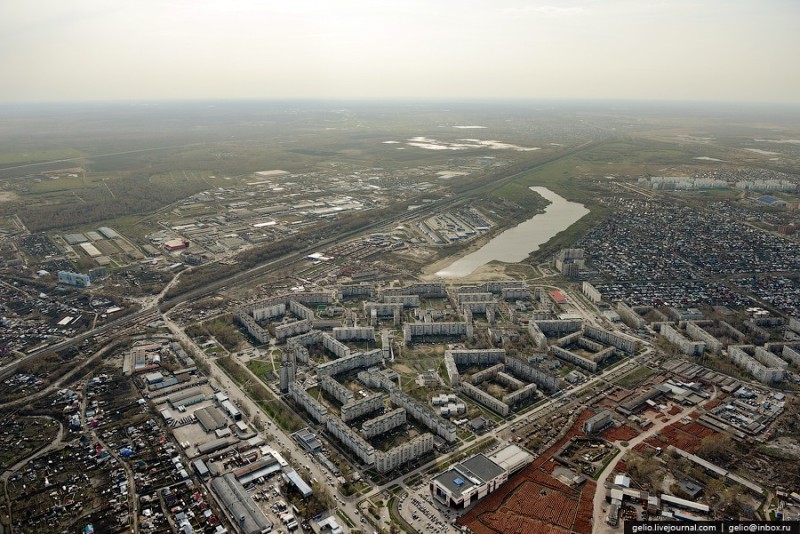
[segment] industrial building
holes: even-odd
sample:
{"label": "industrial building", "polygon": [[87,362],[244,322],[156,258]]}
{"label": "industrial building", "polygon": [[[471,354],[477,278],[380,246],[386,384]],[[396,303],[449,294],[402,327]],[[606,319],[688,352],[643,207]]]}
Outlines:
{"label": "industrial building", "polygon": [[184,239],[174,239],[163,242],[163,246],[165,250],[172,252],[173,251],[183,250],[189,247],[189,241]]}
{"label": "industrial building", "polygon": [[608,426],[613,422],[612,413],[608,410],[603,410],[590,418],[584,422],[583,431],[588,434],[593,434],[598,432]]}
{"label": "industrial building", "polygon": [[77,273],[66,271],[58,271],[57,275],[59,283],[85,288],[91,286],[91,280],[89,276],[85,274]]}
{"label": "industrial building", "polygon": [[268,532],[273,526],[253,500],[251,496],[237,479],[233,473],[228,473],[221,477],[213,478],[211,485],[230,517],[242,532],[249,534]]}

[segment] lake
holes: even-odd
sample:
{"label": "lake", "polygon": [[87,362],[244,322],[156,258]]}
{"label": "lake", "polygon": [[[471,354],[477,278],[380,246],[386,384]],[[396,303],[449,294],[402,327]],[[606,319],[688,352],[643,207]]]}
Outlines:
{"label": "lake", "polygon": [[510,263],[519,263],[558,233],[568,228],[590,212],[582,204],[568,201],[545,187],[535,187],[529,188],[550,202],[543,213],[538,214],[516,226],[501,233],[480,249],[459,259],[444,269],[438,271],[436,275],[443,278],[460,278],[470,274],[480,267],[494,260]]}

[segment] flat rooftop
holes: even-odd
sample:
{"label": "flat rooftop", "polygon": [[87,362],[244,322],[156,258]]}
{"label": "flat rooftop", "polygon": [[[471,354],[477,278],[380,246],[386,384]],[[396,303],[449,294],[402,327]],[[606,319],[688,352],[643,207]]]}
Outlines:
{"label": "flat rooftop", "polygon": [[501,475],[507,471],[482,454],[479,454],[469,459],[455,465],[450,469],[433,479],[438,482],[450,492],[454,496],[458,497],[471,488],[476,487]]}

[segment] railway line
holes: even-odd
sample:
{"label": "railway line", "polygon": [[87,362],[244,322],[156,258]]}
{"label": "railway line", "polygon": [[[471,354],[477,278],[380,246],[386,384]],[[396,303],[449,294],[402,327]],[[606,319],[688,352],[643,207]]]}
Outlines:
{"label": "railway line", "polygon": [[69,339],[28,354],[0,368],[0,379],[5,378],[22,364],[46,353],[65,349],[76,345],[90,338],[113,332],[116,336],[121,331],[132,325],[144,324],[156,319],[178,305],[200,299],[222,290],[229,286],[251,282],[265,275],[284,269],[304,260],[308,254],[331,245],[344,242],[356,236],[382,227],[395,225],[412,217],[423,216],[441,211],[482,193],[497,189],[514,180],[538,168],[596,147],[605,141],[592,141],[564,150],[545,158],[519,165],[507,176],[499,178],[492,176],[488,177],[475,187],[425,205],[411,213],[403,211],[391,218],[373,221],[359,227],[321,240],[299,250],[249,269],[243,272],[235,273],[200,287],[168,299],[160,299],[141,310],[114,320]]}

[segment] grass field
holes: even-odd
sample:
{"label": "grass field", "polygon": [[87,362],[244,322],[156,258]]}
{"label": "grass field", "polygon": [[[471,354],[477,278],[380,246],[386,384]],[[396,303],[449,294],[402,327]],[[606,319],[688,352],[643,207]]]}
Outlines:
{"label": "grass field", "polygon": [[648,367],[639,367],[615,381],[614,382],[615,384],[626,389],[631,389],[641,384],[642,383],[654,374],[654,370]]}

